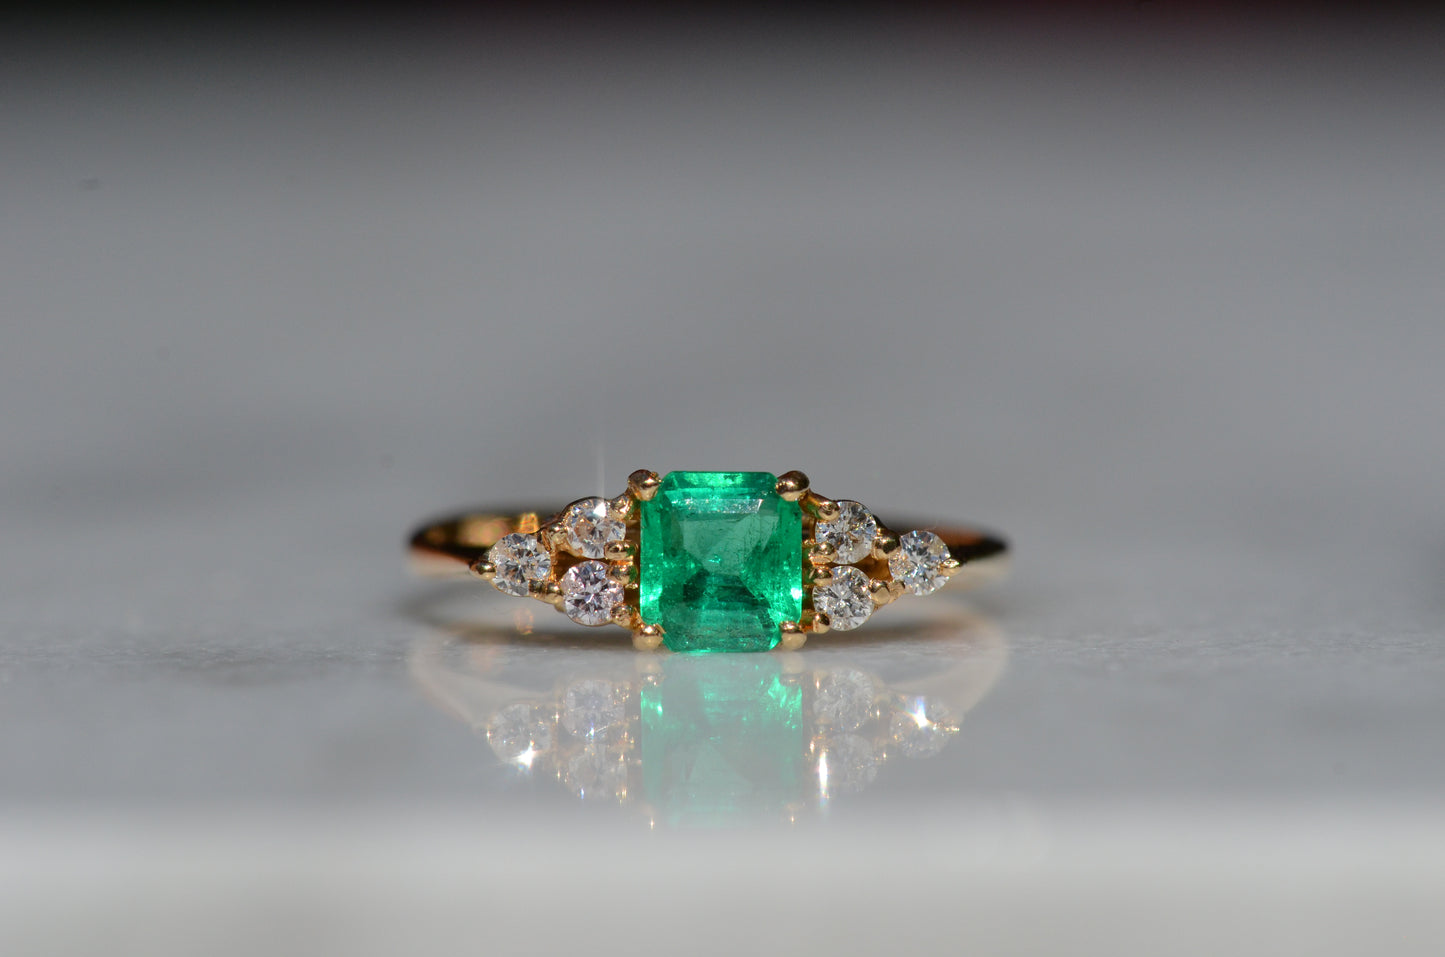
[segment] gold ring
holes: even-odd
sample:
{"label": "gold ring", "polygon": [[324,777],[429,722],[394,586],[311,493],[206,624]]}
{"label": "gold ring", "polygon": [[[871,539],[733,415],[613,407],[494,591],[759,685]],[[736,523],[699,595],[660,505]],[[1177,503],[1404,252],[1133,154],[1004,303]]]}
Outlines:
{"label": "gold ring", "polygon": [[638,649],[668,648],[674,651],[751,651],[800,648],[809,636],[856,629],[879,608],[907,595],[930,595],[945,584],[978,585],[999,575],[1009,550],[1004,538],[975,528],[921,524],[897,533],[857,502],[820,497],[803,473],[673,471],[664,478],[643,469],[630,475],[626,492],[614,498],[586,497],[561,508],[490,509],[471,511],[429,523],[414,532],[409,544],[421,570],[431,573],[469,572],[507,594],[546,601],[583,626],[614,624],[629,630]]}

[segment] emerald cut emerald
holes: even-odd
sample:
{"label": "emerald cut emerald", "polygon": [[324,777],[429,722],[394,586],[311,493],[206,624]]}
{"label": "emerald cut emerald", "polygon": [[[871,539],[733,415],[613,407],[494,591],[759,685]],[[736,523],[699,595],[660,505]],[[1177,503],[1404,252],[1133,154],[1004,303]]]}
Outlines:
{"label": "emerald cut emerald", "polygon": [[801,510],[798,503],[785,501],[775,492],[776,477],[766,472],[672,472],[663,479],[653,499],[641,504],[640,613],[644,621],[662,626],[667,646],[674,651],[754,651],[771,649],[778,641],[782,622],[799,620],[802,612]]}
{"label": "emerald cut emerald", "polygon": [[667,824],[675,826],[729,826],[772,815],[804,788],[806,750],[801,687],[782,676],[780,663],[769,656],[718,658],[679,656],[664,662],[660,679],[644,685],[641,694],[641,752],[645,797]]}

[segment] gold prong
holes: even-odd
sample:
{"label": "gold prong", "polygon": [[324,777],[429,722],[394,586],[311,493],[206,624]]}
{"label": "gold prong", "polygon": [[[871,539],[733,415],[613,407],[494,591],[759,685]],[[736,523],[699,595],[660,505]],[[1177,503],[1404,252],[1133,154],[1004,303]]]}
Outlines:
{"label": "gold prong", "polygon": [[552,581],[540,581],[530,583],[529,592],[532,597],[560,608],[563,602],[563,595],[560,583]]}
{"label": "gold prong", "polygon": [[635,566],[630,564],[624,565],[620,564],[608,565],[607,572],[608,577],[613,581],[623,585],[627,585],[631,582],[633,573]]}
{"label": "gold prong", "polygon": [[879,580],[872,580],[869,585],[870,594],[875,604],[880,607],[891,603],[895,597],[889,588],[890,582]]}
{"label": "gold prong", "polygon": [[639,627],[635,628],[632,635],[634,647],[640,650],[655,650],[662,644],[664,637],[664,632],[661,626],[654,624],[644,624]]}
{"label": "gold prong", "polygon": [[621,563],[631,563],[634,557],[636,549],[634,543],[624,540],[608,541],[604,547],[604,558],[609,561]]}
{"label": "gold prong", "polygon": [[900,546],[899,535],[889,530],[880,528],[874,540],[872,550],[873,557],[882,560],[887,560]]}
{"label": "gold prong", "polygon": [[560,524],[548,524],[539,529],[539,536],[544,544],[548,545],[552,550],[565,549],[567,544],[565,533]]}
{"label": "gold prong", "polygon": [[804,507],[820,521],[829,522],[837,520],[841,514],[841,509],[837,502],[818,495],[810,490],[804,498]]}
{"label": "gold prong", "polygon": [[624,494],[608,501],[607,509],[609,518],[619,521],[625,520],[631,513],[635,500],[628,494]]}
{"label": "gold prong", "polygon": [[810,480],[806,474],[796,469],[785,473],[777,478],[775,489],[779,496],[787,502],[799,502],[808,492],[810,485]]}
{"label": "gold prong", "polygon": [[471,564],[469,569],[472,575],[485,581],[493,581],[496,574],[496,568],[494,564],[484,558],[476,561]]}
{"label": "gold prong", "polygon": [[516,532],[523,534],[534,534],[539,530],[541,517],[536,512],[527,512],[517,516],[516,527]]}
{"label": "gold prong", "polygon": [[893,601],[903,597],[907,590],[906,585],[901,581],[893,580],[888,583],[888,589]]}
{"label": "gold prong", "polygon": [[950,578],[962,571],[964,564],[956,559],[950,558],[943,561],[940,565],[940,570],[945,576]]}
{"label": "gold prong", "polygon": [[611,621],[615,624],[631,629],[633,622],[635,613],[633,608],[625,604],[618,604],[613,606],[610,615]]}
{"label": "gold prong", "polygon": [[807,624],[807,630],[813,634],[821,635],[826,633],[830,630],[831,624],[830,620],[826,614],[814,612]]}
{"label": "gold prong", "polygon": [[826,567],[818,567],[814,572],[812,578],[812,584],[814,588],[826,588],[833,583],[833,576],[830,569]]}
{"label": "gold prong", "polygon": [[799,649],[806,643],[807,635],[798,622],[786,621],[780,625],[781,636],[778,647],[786,651],[794,651]]}
{"label": "gold prong", "polygon": [[637,501],[650,501],[655,495],[661,481],[658,475],[654,472],[645,469],[634,471],[628,478],[628,494]]}
{"label": "gold prong", "polygon": [[835,560],[837,556],[836,546],[829,542],[815,542],[809,552],[809,560],[815,565],[824,565]]}

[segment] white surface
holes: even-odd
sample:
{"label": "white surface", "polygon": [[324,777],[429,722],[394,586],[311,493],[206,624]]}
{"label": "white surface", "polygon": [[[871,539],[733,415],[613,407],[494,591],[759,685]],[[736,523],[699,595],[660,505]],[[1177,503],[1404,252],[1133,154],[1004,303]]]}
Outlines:
{"label": "white surface", "polygon": [[[839,839],[832,834],[633,837],[627,849],[593,831],[550,828],[552,839],[569,847],[566,867],[529,838],[466,815],[375,828],[375,819],[231,817],[223,834],[211,819],[36,821],[0,832],[0,888],[11,916],[0,928],[0,947],[58,955],[118,952],[154,955],[331,953],[357,955],[484,950],[488,953],[621,952],[650,944],[704,954],[911,951],[1009,953],[1121,953],[1313,955],[1323,953],[1435,954],[1445,923],[1439,904],[1445,875],[1445,838],[1438,815],[1403,807],[1333,808],[1304,815],[1280,808],[1191,809],[1189,827],[1141,808],[1050,810],[1003,805],[937,809],[904,827],[876,822]],[[931,840],[921,841],[919,826],[939,825]]]}
{"label": "white surface", "polygon": [[[510,788],[482,739],[431,705],[406,677],[407,650],[432,633],[416,611],[432,592],[405,577],[399,542],[415,520],[454,505],[615,491],[634,467],[806,469],[820,488],[878,509],[988,520],[1017,539],[1016,580],[976,602],[1009,643],[1009,668],[934,761],[894,765],[825,821],[829,850],[870,874],[905,864],[896,844],[846,842],[885,824],[916,844],[961,840],[977,819],[909,810],[983,805],[1107,809],[1126,863],[1095,842],[1060,869],[996,884],[1010,853],[971,865],[963,889],[998,895],[994,940],[1052,913],[1070,933],[1020,929],[1019,950],[1159,953],[1146,940],[1094,924],[1073,893],[1164,896],[1158,926],[1183,932],[1218,912],[1220,943],[1260,907],[1283,929],[1360,920],[1295,952],[1346,953],[1383,927],[1439,939],[1425,902],[1441,885],[1445,630],[1441,477],[1445,472],[1445,137],[1440,66],[1428,42],[1335,37],[1053,46],[973,33],[964,38],[855,41],[499,50],[477,41],[166,53],[21,49],[0,66],[0,542],[0,804],[6,809],[6,887],[26,861],[58,861],[27,896],[2,895],[32,945],[60,923],[26,901],[68,899],[110,928],[128,921],[109,894],[151,867],[115,814],[159,815],[159,847],[210,846],[214,879],[185,888],[204,907],[224,907],[239,879],[331,846],[247,852],[230,827],[256,809],[284,836],[320,810],[353,810],[323,841],[361,841],[360,893],[390,896],[401,884],[377,861],[438,808],[508,833],[507,860],[556,874],[582,851],[553,833],[561,820],[618,854],[638,839],[633,815],[579,806],[556,787]],[[317,883],[293,884],[297,939],[363,940],[332,862]],[[475,904],[479,928],[535,893],[490,870]],[[646,895],[681,901],[711,852],[705,843]],[[1289,848],[1258,876],[1230,866],[1279,824]],[[915,932],[935,941],[977,925],[945,907],[919,907]],[[456,858],[431,831],[398,857],[400,874]],[[776,900],[795,861],[785,843],[768,850],[763,897]],[[134,918],[140,935],[180,886],[162,874]],[[915,886],[873,880],[880,914],[911,899]],[[237,954],[288,931],[259,920],[231,942]],[[90,870],[66,814],[113,855]],[[471,874],[442,868],[451,920]],[[855,651],[869,667],[907,652],[882,643]],[[838,441],[837,417],[861,424],[870,442]],[[574,671],[583,662],[559,648],[542,666]],[[24,824],[39,805],[58,817],[36,831]],[[1199,805],[1221,808],[1195,831]],[[1204,874],[1182,863],[1208,850]]]}

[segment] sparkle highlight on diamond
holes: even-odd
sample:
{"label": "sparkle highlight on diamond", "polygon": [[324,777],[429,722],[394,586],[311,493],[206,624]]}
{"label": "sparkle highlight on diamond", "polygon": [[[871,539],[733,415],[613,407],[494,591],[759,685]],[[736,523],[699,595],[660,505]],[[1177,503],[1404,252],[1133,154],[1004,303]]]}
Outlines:
{"label": "sparkle highlight on diamond", "polygon": [[890,571],[894,579],[900,581],[914,595],[928,595],[940,588],[948,580],[942,565],[950,558],[947,546],[937,534],[927,531],[910,531],[900,537],[900,545],[889,558]]}
{"label": "sparkle highlight on diamond", "polygon": [[878,528],[876,519],[866,508],[856,501],[838,500],[839,516],[835,521],[818,523],[815,536],[817,541],[832,544],[836,550],[836,560],[840,563],[849,564],[863,560],[870,554]]}
{"label": "sparkle highlight on diamond", "polygon": [[870,581],[867,575],[856,567],[843,565],[831,569],[831,581],[825,586],[815,587],[813,597],[815,610],[827,616],[832,630],[845,631],[857,628],[868,620],[875,607],[870,591]]}
{"label": "sparkle highlight on diamond", "polygon": [[545,581],[551,573],[551,557],[546,548],[532,535],[516,533],[504,536],[493,545],[488,553],[488,559],[496,568],[493,584],[500,591],[515,596],[528,596],[531,583]]}
{"label": "sparkle highlight on diamond", "polygon": [[609,542],[621,540],[625,537],[626,527],[623,522],[609,517],[607,501],[597,496],[577,501],[568,507],[561,519],[561,526],[569,548],[578,555],[597,560],[604,556],[604,549]]}
{"label": "sparkle highlight on diamond", "polygon": [[594,626],[610,623],[613,608],[624,600],[624,587],[609,576],[607,564],[599,561],[584,561],[570,568],[564,575],[560,584],[563,598],[562,608],[569,618],[583,625]]}

